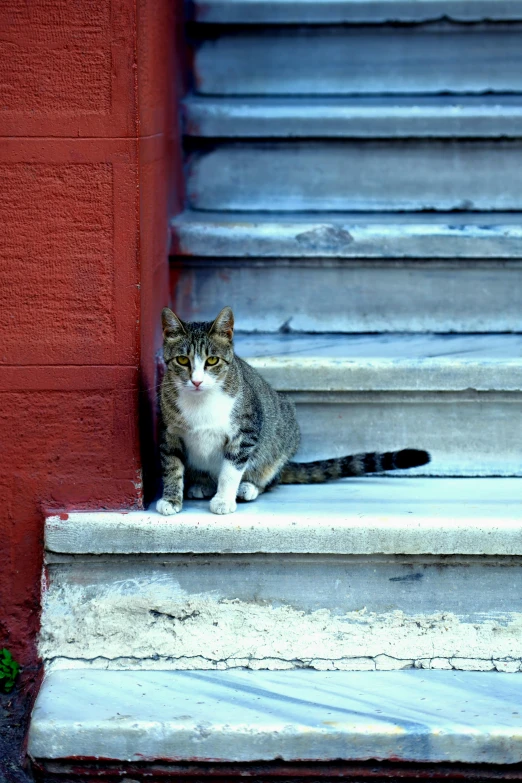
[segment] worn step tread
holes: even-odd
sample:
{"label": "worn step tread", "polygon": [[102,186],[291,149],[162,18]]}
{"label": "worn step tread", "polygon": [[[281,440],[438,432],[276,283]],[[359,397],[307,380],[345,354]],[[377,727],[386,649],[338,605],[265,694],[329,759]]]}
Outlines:
{"label": "worn step tread", "polygon": [[398,214],[376,213],[261,213],[205,212],[186,210],[171,221],[172,255],[226,258],[447,258],[522,258],[522,218],[520,213],[408,213]]}
{"label": "worn step tread", "polygon": [[[236,339],[236,352],[258,369],[280,391],[461,391],[465,390],[486,391],[519,391],[522,387],[522,335],[431,335],[427,334],[311,335],[291,334],[266,334],[238,335]],[[290,332],[291,322],[286,326]]]}
{"label": "worn step tread", "polygon": [[183,104],[186,136],[222,138],[342,138],[467,137],[520,137],[522,133],[522,108],[520,96],[491,96],[447,96],[399,97],[319,97],[301,98],[293,97],[247,98],[190,96]]}
{"label": "worn step tread", "polygon": [[424,0],[195,0],[190,7],[191,18],[199,22],[226,24],[291,23],[305,24],[322,23],[372,23],[395,22],[423,22],[446,18],[463,22],[486,20],[513,20],[522,19],[522,2],[517,0]]}
{"label": "worn step tread", "polygon": [[79,512],[48,516],[46,523],[45,541],[47,552],[69,554],[209,553],[256,553],[413,554],[522,555],[522,478],[463,479],[366,477],[361,479],[348,479],[317,486],[284,486],[263,495],[253,504],[240,504],[236,513],[222,517],[210,514],[207,501],[187,501],[180,515],[165,517],[153,511],[108,512]]}
{"label": "worn step tread", "polygon": [[288,359],[315,359],[319,358],[362,362],[381,360],[396,362],[419,360],[461,361],[467,364],[476,362],[483,363],[513,361],[518,364],[522,359],[522,335],[487,334],[481,335],[427,334],[369,334],[353,335],[331,334],[316,335],[312,334],[248,334],[236,333],[235,343],[237,351],[249,359],[266,357]]}
{"label": "worn step tread", "polygon": [[515,763],[522,761],[522,679],[519,675],[477,672],[427,671],[372,672],[262,671],[209,672],[141,671],[116,672],[78,670],[51,672],[44,681],[32,716],[28,752],[36,759],[104,758],[125,761],[179,760],[210,761],[397,759],[416,762]]}

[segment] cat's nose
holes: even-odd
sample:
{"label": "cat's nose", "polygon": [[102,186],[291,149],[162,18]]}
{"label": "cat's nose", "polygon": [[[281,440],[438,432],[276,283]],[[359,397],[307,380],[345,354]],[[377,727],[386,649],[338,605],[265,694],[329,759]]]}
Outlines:
{"label": "cat's nose", "polygon": [[192,384],[197,388],[201,385],[202,381],[199,381],[191,380]]}

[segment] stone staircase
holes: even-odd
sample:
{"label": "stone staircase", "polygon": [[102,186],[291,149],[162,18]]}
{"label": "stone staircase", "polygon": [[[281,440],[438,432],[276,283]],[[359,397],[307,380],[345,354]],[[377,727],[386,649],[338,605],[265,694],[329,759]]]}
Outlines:
{"label": "stone staircase", "polygon": [[32,720],[29,750],[44,781],[92,775],[105,782],[116,768],[138,781],[150,775],[180,777],[168,764],[297,761],[505,764],[522,763],[522,412],[522,101],[522,1],[486,0],[207,0],[193,4],[188,36],[193,48],[194,91],[184,100],[187,210],[172,221],[172,306],[183,319],[212,319],[226,303],[234,308],[238,330],[235,350],[296,401],[304,439],[299,458],[312,459],[365,450],[417,447],[430,450],[433,462],[408,474],[342,481],[319,487],[281,487],[226,517],[211,516],[206,502],[190,501],[180,516],[164,518],[152,511],[61,514],[47,519],[41,650],[47,672]]}

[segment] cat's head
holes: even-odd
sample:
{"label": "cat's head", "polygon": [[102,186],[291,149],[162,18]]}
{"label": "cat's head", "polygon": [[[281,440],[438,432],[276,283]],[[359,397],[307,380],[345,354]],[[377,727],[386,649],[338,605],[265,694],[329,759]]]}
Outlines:
{"label": "cat's head", "polygon": [[170,309],[165,308],[162,313],[163,333],[164,337],[163,348],[169,382],[173,384],[181,391],[197,395],[223,386],[234,356],[233,341],[234,317],[230,307],[225,307],[213,322],[183,322]]}

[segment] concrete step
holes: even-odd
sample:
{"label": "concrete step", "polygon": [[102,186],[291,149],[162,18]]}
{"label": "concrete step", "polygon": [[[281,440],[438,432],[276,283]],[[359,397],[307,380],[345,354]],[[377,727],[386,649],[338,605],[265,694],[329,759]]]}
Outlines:
{"label": "concrete step", "polygon": [[237,335],[236,352],[258,369],[275,388],[289,394],[295,402],[303,440],[297,457],[304,461],[341,456],[350,453],[412,447],[427,449],[432,455],[432,462],[407,474],[437,476],[522,476],[522,463],[520,458],[522,385],[522,337],[518,335],[429,336],[425,335],[259,335]]}
{"label": "concrete step", "polygon": [[296,403],[303,440],[298,456],[302,460],[323,458],[361,451],[387,450],[410,445],[428,450],[432,455],[432,463],[414,471],[421,475],[449,476],[522,475],[519,443],[522,436],[522,419],[518,414],[522,400],[522,337],[517,335],[430,336],[426,335],[247,335],[237,340],[236,350],[259,370],[276,389],[290,394]]}
{"label": "concrete step", "polygon": [[[230,259],[191,259],[184,257],[171,265],[173,309],[188,320],[208,319],[215,316],[220,304],[233,304],[239,325],[246,331],[283,332],[333,332],[356,333],[366,332],[445,333],[521,332],[522,326],[522,263],[511,261],[435,261],[305,260],[279,260],[252,258],[241,261]],[[252,305],[258,291],[263,291],[263,307]]]}
{"label": "concrete step", "polygon": [[389,25],[305,26],[305,19],[299,19],[296,25],[221,27],[195,26],[194,74],[196,92],[208,95],[304,95],[435,94],[522,93],[522,55],[519,44],[521,33],[520,22],[502,23],[458,24],[445,21],[416,25]]}
{"label": "concrete step", "polygon": [[518,172],[518,163],[522,154],[522,140],[353,140],[240,142],[212,143],[193,152],[188,158],[187,193],[190,208],[208,211],[325,212],[344,211],[367,212],[425,211],[501,211],[522,210],[522,186]]}
{"label": "concrete step", "polygon": [[[208,213],[187,211],[173,221],[171,270],[173,307],[186,319],[213,318],[216,302],[233,304],[240,327],[245,331],[364,332],[521,332],[522,323],[522,233],[519,214],[413,214],[334,214],[316,215]],[[263,290],[263,307],[252,307],[253,292]]]}
{"label": "concrete step", "polygon": [[522,479],[415,479],[382,477],[335,482],[327,486],[281,487],[223,518],[210,514],[207,501],[187,501],[181,514],[167,518],[154,512],[82,512],[52,516],[46,521],[46,577],[39,651],[47,670],[62,668],[135,669],[250,669],[389,670],[405,668],[518,671],[522,663],[522,521],[520,510]]}
{"label": "concrete step", "polygon": [[289,96],[263,98],[215,97],[189,96],[183,105],[185,135],[197,137],[222,138],[406,138],[414,137],[517,138],[522,137],[522,108],[520,96],[481,95],[473,96],[351,97],[314,97],[302,98]]}
{"label": "concrete step", "polygon": [[77,772],[83,758],[97,760],[98,775],[103,773],[104,759],[139,763],[131,779],[140,778],[154,760],[226,761],[293,760],[335,760],[398,759],[403,761],[514,764],[522,760],[522,722],[520,706],[522,698],[522,677],[513,675],[442,672],[349,673],[329,672],[281,672],[190,673],[184,672],[81,672],[55,672],[44,681],[32,718],[28,752],[42,764],[53,760],[74,761]]}
{"label": "concrete step", "polygon": [[193,0],[190,10],[190,19],[200,22],[219,24],[271,24],[368,23],[380,24],[388,22],[425,22],[447,19],[458,22],[501,21],[522,20],[522,3],[517,0],[238,0]]}

